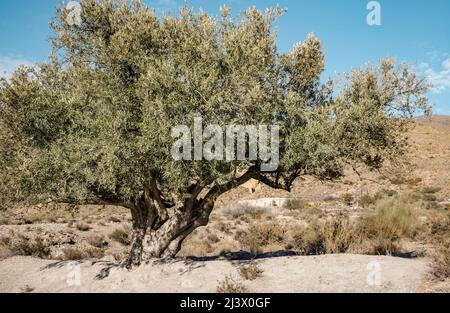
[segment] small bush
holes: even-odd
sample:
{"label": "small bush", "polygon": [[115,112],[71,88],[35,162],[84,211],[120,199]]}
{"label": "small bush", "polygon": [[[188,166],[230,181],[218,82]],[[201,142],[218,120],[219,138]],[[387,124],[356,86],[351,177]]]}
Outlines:
{"label": "small bush", "polygon": [[308,203],[304,200],[299,198],[294,198],[296,199],[288,199],[285,204],[284,207],[289,210],[300,210],[304,209],[308,207]]}
{"label": "small bush", "polygon": [[291,245],[293,249],[303,254],[308,255],[343,253],[347,252],[355,241],[355,236],[353,228],[349,219],[346,215],[341,214],[336,217],[332,217],[323,223],[317,221],[313,221],[307,226],[301,227],[294,233]]}
{"label": "small bush", "polygon": [[420,226],[420,223],[418,219],[417,212],[415,208],[419,206],[418,199],[415,194],[409,193],[402,194],[392,197],[379,200],[376,205],[376,214],[387,220],[400,231],[400,234],[409,238],[413,238],[417,232]]}
{"label": "small bush", "polygon": [[343,203],[349,206],[353,204],[354,199],[353,195],[349,193],[346,193],[342,195],[341,199]]}
{"label": "small bush", "polygon": [[342,253],[346,253],[354,242],[355,238],[355,234],[352,226],[348,216],[341,214],[336,217],[330,219],[326,221],[323,230],[324,244],[325,252],[329,254]]}
{"label": "small bush", "polygon": [[131,229],[128,225],[114,230],[109,236],[109,238],[120,243],[121,244],[125,246],[129,246],[131,243]]}
{"label": "small bush", "polygon": [[36,238],[34,241],[22,235],[19,235],[16,241],[10,240],[11,245],[10,248],[13,254],[17,255],[32,256],[45,259],[49,257],[51,253],[51,248],[40,238]]}
{"label": "small bush", "polygon": [[206,238],[206,240],[212,244],[214,244],[220,242],[220,238],[217,235],[213,234],[208,234]]}
{"label": "small bush", "polygon": [[108,246],[108,243],[105,239],[103,235],[101,235],[95,234],[87,238],[88,241],[91,246],[98,248],[103,248],[107,246]]}
{"label": "small bush", "polygon": [[391,255],[399,251],[399,241],[401,238],[401,232],[395,224],[385,215],[374,214],[362,217],[358,222],[357,231],[361,245],[363,246],[363,253],[374,255]]}
{"label": "small bush", "polygon": [[115,216],[112,216],[109,218],[110,222],[115,223],[120,223],[121,221],[121,219]]}
{"label": "small bush", "polygon": [[239,268],[239,273],[241,277],[247,280],[254,280],[262,276],[263,272],[264,271],[260,268],[259,268],[257,263],[253,262],[252,262],[248,265],[244,265]]}
{"label": "small bush", "polygon": [[239,219],[248,221],[249,220],[260,220],[267,212],[268,211],[262,208],[261,208],[244,205],[242,205],[232,209],[227,210],[226,214],[230,215],[234,219]]}
{"label": "small bush", "polygon": [[82,232],[88,231],[92,228],[87,224],[83,222],[79,222],[76,224],[76,228],[80,231],[84,231]]}
{"label": "small bush", "polygon": [[8,218],[1,217],[0,220],[0,225],[10,225],[10,222]]}
{"label": "small bush", "polygon": [[237,233],[236,240],[244,247],[250,249],[251,252],[254,253],[260,252],[262,248],[272,244],[280,244],[284,242],[286,234],[286,232],[281,225],[274,223],[267,223],[265,224],[259,224],[251,225],[247,231]]}
{"label": "small bush", "polygon": [[226,276],[224,280],[218,282],[217,291],[219,293],[247,293],[248,289],[243,285],[235,280],[234,278],[230,276]]}
{"label": "small bush", "polygon": [[104,257],[105,253],[103,249],[92,247],[90,247],[85,249],[75,248],[67,248],[63,250],[63,260],[69,261],[70,260],[81,260],[89,258],[96,258],[98,259]]}
{"label": "small bush", "polygon": [[428,193],[424,193],[426,194],[423,194],[422,199],[425,201],[434,202],[438,199],[437,198],[434,194]]}
{"label": "small bush", "polygon": [[441,188],[439,187],[427,186],[422,189],[422,193],[427,194],[434,194],[439,192],[440,190],[441,192]]}
{"label": "small bush", "polygon": [[72,248],[67,248],[63,250],[63,260],[69,261],[70,260],[81,260],[85,258],[85,256],[84,252],[80,249]]}
{"label": "small bush", "polygon": [[366,194],[360,198],[359,203],[360,206],[365,208],[370,206],[375,205],[376,201],[376,198],[371,196],[372,195]]}
{"label": "small bush", "polygon": [[422,178],[418,177],[414,178],[405,179],[404,184],[411,188],[417,187],[422,181]]}
{"label": "small bush", "polygon": [[433,256],[432,269],[432,273],[434,277],[440,280],[445,280],[450,278],[450,239],[446,238],[437,249]]}

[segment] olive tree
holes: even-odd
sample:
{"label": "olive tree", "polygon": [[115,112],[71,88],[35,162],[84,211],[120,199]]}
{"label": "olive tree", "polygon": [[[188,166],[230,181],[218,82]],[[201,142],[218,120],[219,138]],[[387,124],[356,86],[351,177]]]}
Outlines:
{"label": "olive tree", "polygon": [[[53,24],[52,52],[45,63],[16,71],[12,77],[2,79],[0,87],[0,178],[2,201],[37,203],[49,198],[60,203],[122,206],[131,210],[133,225],[132,247],[126,264],[131,267],[151,258],[175,256],[185,238],[200,226],[206,226],[219,196],[253,179],[273,188],[290,191],[293,182],[301,175],[312,175],[321,179],[339,178],[348,164],[362,164],[377,169],[387,162],[397,162],[406,152],[405,130],[415,112],[428,109],[426,94],[428,86],[404,65],[397,65],[391,60],[384,60],[377,66],[367,66],[346,75],[336,91],[332,82],[320,83],[325,64],[321,42],[311,34],[286,54],[277,50],[273,24],[284,11],[278,8],[261,12],[254,8],[246,10],[239,19],[230,17],[229,8],[222,8],[219,18],[183,7],[177,16],[159,16],[139,1],[83,0],[80,24],[68,23],[68,10],[59,7]],[[279,167],[267,173],[261,170],[262,160],[175,160],[171,153],[174,140],[171,131],[176,125],[191,125],[195,116],[201,116],[205,125],[277,125],[279,129]]]}

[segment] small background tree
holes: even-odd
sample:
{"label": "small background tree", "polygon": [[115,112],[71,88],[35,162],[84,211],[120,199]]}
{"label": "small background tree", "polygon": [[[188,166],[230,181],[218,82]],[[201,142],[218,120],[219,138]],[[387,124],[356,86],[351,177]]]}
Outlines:
{"label": "small background tree", "polygon": [[[324,180],[340,177],[346,164],[363,164],[376,169],[386,162],[396,162],[406,151],[405,131],[416,109],[428,110],[425,94],[428,86],[402,65],[396,67],[392,60],[382,61],[378,67],[369,66],[349,74],[336,96],[331,83],[321,84],[320,77],[325,65],[321,42],[312,35],[283,55],[277,51],[272,25],[284,11],[278,8],[263,13],[255,9],[247,9],[240,20],[231,20],[227,7],[221,10],[222,17],[218,19],[204,13],[196,14],[188,8],[182,8],[178,17],[157,17],[155,13],[139,2],[82,0],[81,25],[67,23],[67,11],[60,7],[52,26],[55,32],[52,53],[47,62],[33,68],[21,68],[9,79],[2,79],[0,89],[0,187],[5,201],[39,202],[45,199],[74,204],[106,204],[130,208],[133,221],[133,242],[127,265],[132,266],[150,258],[176,255],[184,239],[197,228],[207,224],[217,197],[251,179],[257,180],[271,187],[289,191],[295,179],[302,175],[313,175]],[[261,161],[175,161],[170,154],[173,141],[170,130],[177,125],[191,125],[195,114],[201,114],[205,124],[269,125],[276,122],[280,127],[280,166],[274,173],[260,172]]]}

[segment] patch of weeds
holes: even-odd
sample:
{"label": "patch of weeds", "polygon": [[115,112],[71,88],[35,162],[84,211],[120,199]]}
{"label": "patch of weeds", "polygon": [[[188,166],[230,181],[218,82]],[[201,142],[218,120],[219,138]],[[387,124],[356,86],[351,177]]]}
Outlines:
{"label": "patch of weeds", "polygon": [[365,194],[360,198],[359,202],[358,202],[360,206],[365,208],[368,207],[375,205],[377,199],[374,197],[368,194]]}
{"label": "patch of weeds", "polygon": [[49,246],[45,241],[40,238],[35,238],[37,239],[32,240],[20,234],[16,240],[10,240],[11,245],[10,246],[10,250],[16,255],[32,256],[44,259],[49,257],[51,253],[51,250]]}
{"label": "patch of weeds", "polygon": [[241,277],[247,280],[254,280],[262,276],[262,275],[264,271],[260,268],[256,262],[252,262],[248,265],[244,265],[239,267],[239,273]]}
{"label": "patch of weeds", "polygon": [[131,227],[127,225],[120,228],[115,229],[109,236],[109,238],[125,246],[129,246],[131,243]]}
{"label": "patch of weeds", "polygon": [[353,195],[349,193],[346,193],[341,196],[341,198],[342,202],[346,205],[349,206],[353,204],[354,199]]}
{"label": "patch of weeds", "polygon": [[432,186],[427,186],[422,189],[422,193],[425,194],[435,194],[439,192],[443,188]]}
{"label": "patch of weeds", "polygon": [[437,248],[433,256],[432,269],[432,273],[435,278],[439,280],[445,280],[450,278],[450,239],[446,237],[446,240],[441,242],[441,243]]}
{"label": "patch of weeds", "polygon": [[90,230],[91,228],[89,224],[83,222],[79,222],[76,224],[76,228],[80,231],[81,231],[85,232]]}
{"label": "patch of weeds", "polygon": [[63,250],[63,260],[69,261],[70,260],[81,260],[89,258],[94,258],[98,259],[104,257],[105,253],[106,252],[102,249],[93,247],[83,249],[79,248],[67,248]]}
{"label": "patch of weeds", "polygon": [[224,280],[220,281],[218,281],[217,292],[218,293],[247,293],[248,289],[241,283],[237,281],[231,276],[226,276]]}
{"label": "patch of weeds", "polygon": [[300,198],[296,198],[292,199],[288,199],[284,205],[284,209],[285,208],[289,210],[302,210],[308,207],[308,202]]}
{"label": "patch of weeds", "polygon": [[103,248],[107,246],[108,246],[108,242],[105,239],[103,235],[95,234],[88,237],[87,240],[90,245],[97,248]]}
{"label": "patch of weeds", "polygon": [[251,225],[247,231],[242,231],[237,233],[235,239],[244,247],[250,249],[250,252],[255,253],[259,253],[263,247],[273,244],[282,244],[285,240],[286,236],[286,232],[284,228],[280,225],[276,223],[266,223],[264,224],[255,224]]}

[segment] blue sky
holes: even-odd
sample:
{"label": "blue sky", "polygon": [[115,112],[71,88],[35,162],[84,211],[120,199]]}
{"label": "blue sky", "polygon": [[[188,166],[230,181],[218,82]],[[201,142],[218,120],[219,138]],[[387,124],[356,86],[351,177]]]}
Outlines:
{"label": "blue sky", "polygon": [[[277,5],[289,9],[277,24],[278,44],[280,51],[288,51],[294,43],[303,40],[310,31],[321,39],[324,44],[327,60],[324,78],[334,77],[335,73],[345,72],[369,62],[375,63],[385,57],[391,56],[400,61],[405,61],[413,65],[420,74],[428,77],[435,86],[429,96],[432,103],[436,105],[434,109],[435,114],[450,114],[450,0],[379,0],[381,7],[381,26],[369,26],[366,21],[368,0],[279,0],[275,1],[265,0],[189,0],[190,5],[197,10],[201,8],[212,14],[218,14],[220,5],[227,4],[235,15],[251,5],[263,9]],[[48,25],[54,13],[54,8],[62,0],[1,0],[0,5],[0,73],[9,73],[20,64],[30,64],[46,60],[50,47],[47,39],[53,34]],[[176,15],[177,7],[184,5],[184,0],[146,0],[145,3],[161,12],[171,12]]]}

